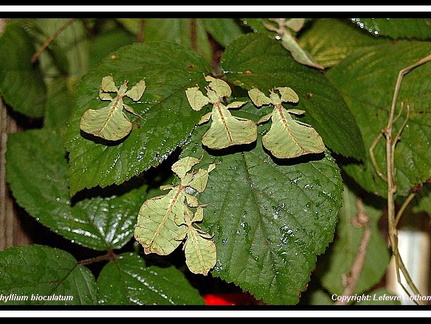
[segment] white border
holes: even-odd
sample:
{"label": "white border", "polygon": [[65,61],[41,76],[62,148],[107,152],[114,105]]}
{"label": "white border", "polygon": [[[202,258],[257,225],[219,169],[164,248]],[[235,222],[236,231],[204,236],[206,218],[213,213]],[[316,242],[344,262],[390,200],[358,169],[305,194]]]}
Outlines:
{"label": "white border", "polygon": [[396,6],[390,5],[377,5],[373,6],[367,5],[348,5],[344,6],[336,5],[287,5],[283,6],[277,5],[202,5],[200,6],[194,5],[105,5],[16,5],[0,5],[0,11],[5,13],[10,12],[103,12],[110,13],[133,12],[234,12],[305,12],[310,11],[319,13],[320,12],[363,12],[384,13],[388,12],[409,13],[418,13],[431,12],[431,6],[423,5],[400,5]]}

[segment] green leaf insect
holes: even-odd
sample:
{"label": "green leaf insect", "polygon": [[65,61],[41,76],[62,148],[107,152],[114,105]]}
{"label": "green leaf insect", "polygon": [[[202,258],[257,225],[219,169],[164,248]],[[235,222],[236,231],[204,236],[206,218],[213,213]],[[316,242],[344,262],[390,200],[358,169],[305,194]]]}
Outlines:
{"label": "green leaf insect", "polygon": [[[120,140],[129,134],[132,129],[132,123],[124,112],[123,109],[130,113],[138,116],[131,107],[124,103],[123,98],[128,97],[136,102],[141,98],[146,88],[145,80],[143,79],[134,85],[131,89],[127,90],[128,80],[124,81],[118,89],[116,86],[113,78],[111,75],[103,77],[99,91],[99,100],[110,101],[109,105],[100,109],[87,109],[81,118],[80,125],[81,130],[85,132],[109,141],[115,141]],[[116,97],[112,97],[111,93],[115,93]]]}
{"label": "green leaf insect", "polygon": [[194,215],[193,212],[188,209],[183,215],[182,220],[180,217],[176,217],[176,221],[179,226],[183,225],[182,227],[186,226],[186,230],[177,239],[181,241],[185,240],[183,247],[184,253],[185,251],[186,264],[191,272],[197,274],[207,275],[210,270],[216,265],[216,244],[211,240],[213,236],[200,229],[195,223],[203,221],[203,207],[198,206]]}
{"label": "green leaf insect", "polygon": [[271,119],[272,123],[269,131],[263,136],[262,141],[263,146],[275,157],[281,159],[295,158],[305,154],[320,153],[326,149],[322,139],[315,129],[309,125],[292,118],[291,114],[302,115],[305,111],[297,109],[284,109],[282,102],[297,103],[299,98],[295,91],[288,87],[276,87],[270,91],[269,97],[256,88],[249,90],[248,93],[253,103],[258,107],[265,105],[274,105],[273,113],[263,116],[258,122],[258,124],[266,122]]}
{"label": "green leaf insect", "polygon": [[182,219],[184,214],[189,213],[189,207],[197,207],[199,204],[194,192],[202,193],[206,186],[209,174],[214,168],[214,164],[209,165],[207,170],[204,169],[192,170],[193,166],[199,163],[199,159],[192,157],[186,157],[179,160],[172,165],[172,170],[180,179],[180,185],[175,186],[171,185],[161,186],[161,190],[170,190],[167,194],[151,198],[145,201],[140,208],[134,234],[135,238],[143,247],[146,254],[153,253],[161,255],[167,255],[171,253],[179,246],[181,241],[177,238],[184,234],[183,226],[179,226],[175,220],[177,218]]}
{"label": "green leaf insect", "polygon": [[227,105],[223,104],[223,98],[231,96],[231,91],[230,86],[224,81],[220,79],[216,79],[210,76],[204,77],[209,83],[206,89],[206,96],[201,92],[198,87],[194,87],[186,89],[186,96],[193,110],[199,111],[208,104],[213,104],[212,111],[204,115],[199,122],[198,125],[208,122],[211,118],[212,122],[210,127],[202,138],[203,145],[211,149],[218,150],[236,145],[249,144],[255,141],[257,137],[257,125],[251,120],[238,117],[232,115],[229,109],[239,108],[247,102],[236,101]]}

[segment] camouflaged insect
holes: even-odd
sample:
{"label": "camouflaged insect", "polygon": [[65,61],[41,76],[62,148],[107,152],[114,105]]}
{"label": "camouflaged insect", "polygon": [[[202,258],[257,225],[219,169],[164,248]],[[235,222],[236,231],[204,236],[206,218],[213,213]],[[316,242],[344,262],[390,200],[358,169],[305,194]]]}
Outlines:
{"label": "camouflaged insect", "polygon": [[[118,89],[116,86],[113,77],[111,75],[103,77],[99,91],[99,99],[105,101],[110,101],[109,105],[100,109],[89,109],[81,116],[80,125],[81,130],[85,132],[109,141],[115,141],[120,140],[129,134],[132,129],[132,123],[123,110],[136,115],[133,108],[124,103],[123,97],[128,97],[136,102],[141,98],[146,88],[145,80],[143,79],[137,83],[129,90],[127,90],[128,81],[124,81]],[[116,93],[115,97],[111,97],[111,93]]]}
{"label": "camouflaged insect", "polygon": [[297,109],[285,109],[282,104],[283,102],[297,103],[299,98],[295,91],[288,87],[277,87],[270,90],[270,96],[266,96],[263,92],[256,88],[249,90],[248,93],[253,103],[258,107],[265,105],[273,105],[274,109],[271,113],[264,116],[258,121],[258,124],[271,120],[272,122],[270,129],[262,138],[262,145],[275,157],[281,159],[295,158],[305,154],[320,153],[326,149],[322,139],[315,129],[309,125],[292,118],[291,114],[302,115],[305,111]]}
{"label": "camouflaged insect", "polygon": [[236,145],[249,144],[255,141],[257,137],[257,125],[251,120],[234,116],[231,114],[230,109],[234,109],[242,107],[246,102],[242,102],[236,101],[226,105],[222,102],[223,98],[231,96],[231,90],[228,84],[224,81],[220,79],[216,79],[210,76],[204,77],[209,83],[206,88],[206,95],[204,95],[198,87],[194,87],[186,89],[186,96],[193,110],[199,111],[208,104],[212,105],[212,111],[204,115],[199,122],[198,126],[211,120],[211,126],[202,138],[203,145],[211,149],[218,150]]}

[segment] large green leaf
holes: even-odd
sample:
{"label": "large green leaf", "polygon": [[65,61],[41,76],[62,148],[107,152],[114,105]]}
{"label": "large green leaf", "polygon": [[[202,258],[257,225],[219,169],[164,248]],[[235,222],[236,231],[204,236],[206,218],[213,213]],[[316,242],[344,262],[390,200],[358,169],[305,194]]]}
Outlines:
{"label": "large green leaf", "polygon": [[254,86],[265,93],[275,87],[290,87],[299,95],[299,103],[295,108],[304,110],[305,114],[301,121],[309,124],[317,130],[326,145],[336,153],[361,160],[364,156],[364,149],[359,130],[352,115],[341,96],[324,75],[315,69],[297,63],[276,40],[262,34],[255,33],[241,36],[228,45],[222,57],[221,65],[227,80],[248,90]]}
{"label": "large green leaf", "polygon": [[61,132],[55,129],[44,128],[10,135],[8,141],[6,160],[6,168],[7,180],[14,196],[19,205],[40,222],[52,230],[73,241],[84,246],[98,250],[114,249],[120,248],[128,242],[132,236],[137,214],[140,204],[145,196],[145,191],[142,187],[128,191],[124,188],[125,193],[119,196],[112,195],[106,198],[98,197],[83,200],[73,203],[70,198],[67,175],[68,165]]}
{"label": "large green leaf", "polygon": [[[357,257],[360,245],[368,226],[370,232],[370,236],[368,241],[365,260],[360,273],[355,289],[351,294],[361,294],[373,288],[383,277],[387,269],[390,259],[390,255],[388,247],[381,234],[378,223],[382,214],[383,204],[374,206],[368,204],[359,197],[352,191],[346,187],[343,196],[343,205],[339,215],[339,221],[337,227],[336,237],[329,252],[325,254],[318,266],[318,272],[323,286],[329,293],[333,294],[342,295],[345,287],[343,277],[348,276],[354,261]],[[369,220],[368,224],[361,227],[355,226],[354,219],[363,211]],[[358,204],[362,204],[360,208]]]}
{"label": "large green leaf", "polygon": [[[216,156],[204,154],[202,165],[216,162],[216,167],[210,174],[206,189],[199,197],[200,204],[205,204],[202,228],[209,234],[213,234],[217,249],[217,262],[212,274],[238,286],[270,304],[296,304],[302,291],[306,289],[312,271],[316,264],[316,257],[325,251],[335,232],[338,211],[341,206],[342,185],[338,167],[328,153],[312,159],[299,159],[277,165],[258,142],[256,147],[251,150]],[[191,155],[198,157],[202,154],[200,139],[205,130],[203,127],[194,133],[192,140],[183,153],[184,157]]]}
{"label": "large green leaf", "polygon": [[360,28],[365,30],[375,36],[388,36],[393,39],[405,39],[428,40],[431,38],[431,30],[430,26],[431,20],[430,18],[421,18],[417,17],[415,18],[351,18],[352,22],[356,24]]}
{"label": "large green leaf", "polygon": [[[170,42],[151,42],[126,46],[115,52],[97,67],[93,69],[83,78],[78,87],[75,111],[69,123],[66,147],[70,153],[70,189],[72,195],[81,189],[94,187],[98,185],[102,187],[113,184],[119,184],[161,162],[180,145],[186,141],[202,113],[193,111],[190,107],[185,94],[186,89],[204,81],[204,75],[209,74],[210,66],[203,58],[187,47]],[[79,124],[82,114],[89,108],[95,109],[103,107],[106,103],[97,98],[102,77],[113,74],[114,80],[128,80],[132,85],[145,78],[147,88],[140,102],[126,102],[140,117],[133,116],[134,127],[130,135],[121,142],[112,144],[85,137],[80,132]]]}
{"label": "large green leaf", "polygon": [[46,98],[46,90],[41,71],[38,64],[31,64],[31,57],[36,51],[31,38],[22,27],[13,22],[7,23],[4,31],[0,38],[0,75],[0,93],[6,103],[14,109],[22,114],[32,117],[42,117],[44,112],[44,101]]}
{"label": "large green leaf", "polygon": [[174,267],[162,268],[155,266],[146,266],[142,258],[135,254],[131,253],[121,255],[103,268],[98,278],[97,282],[99,290],[99,303],[106,305],[204,305],[203,300],[199,293],[184,276],[182,272]]}
{"label": "large green leaf", "polygon": [[92,305],[96,304],[96,297],[97,290],[94,277],[90,270],[83,266],[77,263],[73,256],[66,252],[58,249],[40,245],[12,247],[0,252],[0,294],[3,305]]}
{"label": "large green leaf", "polygon": [[234,39],[244,33],[242,30],[241,26],[238,21],[232,18],[208,18],[202,19],[206,29],[211,35],[220,45],[224,47],[228,44]]}
{"label": "large green leaf", "polygon": [[[366,190],[384,196],[387,191],[387,184],[378,176],[373,167],[368,150],[382,130],[387,124],[397,76],[400,70],[414,63],[431,52],[431,43],[420,42],[398,41],[400,42],[365,48],[357,51],[344,60],[341,64],[332,68],[327,75],[339,90],[355,117],[356,121],[360,128],[367,152],[364,164],[349,164],[345,166],[345,171]],[[431,71],[431,64],[428,63],[417,68],[404,77],[398,99],[395,115],[400,111],[401,102],[410,106],[410,112],[409,119],[395,150],[395,164],[398,194],[406,196],[412,186],[425,182],[431,175],[431,152],[430,148],[431,128],[431,110],[430,105],[431,95],[427,90],[431,85],[430,75]],[[373,151],[380,169],[386,172],[384,137]],[[394,125],[394,136],[405,119],[405,108],[400,118]]]}
{"label": "large green leaf", "polygon": [[146,18],[142,19],[130,18],[118,18],[117,20],[124,25],[127,29],[140,37],[143,42],[165,41],[177,43],[188,47],[200,54],[210,63],[212,59],[212,49],[205,26],[202,19],[190,18]]}
{"label": "large green leaf", "polygon": [[301,35],[298,41],[301,46],[310,53],[315,60],[320,64],[326,67],[331,67],[339,63],[351,53],[359,48],[389,42],[390,40],[383,38],[377,38],[358,29],[346,19],[326,18],[314,19],[312,23]]}

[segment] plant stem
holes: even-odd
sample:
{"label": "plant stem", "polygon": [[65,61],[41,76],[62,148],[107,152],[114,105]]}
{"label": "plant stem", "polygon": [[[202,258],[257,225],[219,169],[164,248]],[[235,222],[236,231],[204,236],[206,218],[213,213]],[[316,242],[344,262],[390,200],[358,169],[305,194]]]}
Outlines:
{"label": "plant stem", "polygon": [[71,24],[77,19],[75,18],[70,18],[67,22],[62,25],[55,33],[51,35],[33,55],[31,58],[31,62],[32,64],[36,62],[38,58],[43,52],[62,31],[63,31]]}

